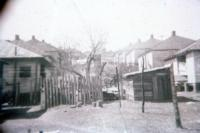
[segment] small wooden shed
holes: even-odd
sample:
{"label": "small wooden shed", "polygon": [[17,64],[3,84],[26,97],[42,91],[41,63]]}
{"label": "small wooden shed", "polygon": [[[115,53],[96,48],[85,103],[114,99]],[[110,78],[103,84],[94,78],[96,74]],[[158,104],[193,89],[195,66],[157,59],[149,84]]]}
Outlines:
{"label": "small wooden shed", "polygon": [[[170,67],[159,67],[149,70],[145,70],[143,74],[143,79],[145,95],[145,100],[148,101],[162,101],[171,100],[172,98],[171,88],[170,79]],[[134,72],[125,74],[125,78],[128,80],[132,80],[133,81],[133,85],[134,99],[137,100],[141,100],[142,98],[142,86],[141,77],[142,75],[141,71],[137,71],[139,72]]]}

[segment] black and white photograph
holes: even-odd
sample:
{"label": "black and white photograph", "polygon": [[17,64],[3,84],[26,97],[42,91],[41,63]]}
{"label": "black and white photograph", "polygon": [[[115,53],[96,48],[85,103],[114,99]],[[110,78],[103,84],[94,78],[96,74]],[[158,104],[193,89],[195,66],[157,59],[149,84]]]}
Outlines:
{"label": "black and white photograph", "polygon": [[200,133],[200,0],[0,0],[0,133]]}

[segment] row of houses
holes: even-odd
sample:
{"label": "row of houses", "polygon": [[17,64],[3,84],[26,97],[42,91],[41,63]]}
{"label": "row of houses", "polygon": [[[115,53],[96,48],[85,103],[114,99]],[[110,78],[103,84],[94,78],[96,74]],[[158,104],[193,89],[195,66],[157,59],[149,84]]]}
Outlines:
{"label": "row of houses", "polygon": [[175,31],[172,31],[171,35],[167,38],[163,40],[159,40],[154,38],[152,34],[148,40],[143,42],[139,41],[132,45],[130,44],[127,48],[116,53],[115,60],[118,64],[124,64],[127,66],[131,65],[134,66],[135,70],[128,71],[127,75],[132,73],[133,75],[138,72],[141,72],[143,64],[144,62],[144,67],[145,71],[149,72],[152,70],[162,69],[171,64],[173,64],[174,75],[176,84],[177,86],[181,86],[185,91],[191,91],[196,92],[200,91],[200,61],[199,63],[200,57],[200,40],[195,40],[177,35]]}
{"label": "row of houses", "polygon": [[45,40],[40,41],[35,38],[35,36],[32,36],[32,39],[27,41],[22,40],[19,35],[16,35],[14,40],[10,41],[11,40],[0,40],[0,77],[1,83],[0,85],[1,101],[8,102],[8,101],[12,102],[16,96],[17,92],[20,87],[20,92],[18,92],[21,97],[25,97],[28,99],[22,99],[25,101],[29,101],[31,94],[37,95],[37,99],[35,103],[39,102],[40,92],[40,83],[42,78],[46,78],[54,76],[63,76],[61,75],[69,72],[64,69],[67,65],[68,67],[71,62],[67,52],[57,48],[50,44],[44,41]]}
{"label": "row of houses", "polygon": [[[19,94],[23,97],[27,97],[28,99],[24,99],[23,100],[28,102],[33,92],[34,93],[40,97],[40,83],[42,78],[57,77],[62,77],[66,75],[79,76],[85,76],[87,54],[73,48],[69,48],[65,49],[57,48],[43,40],[41,41],[39,40],[33,35],[31,39],[27,41],[21,39],[19,35],[15,35],[15,40],[4,40],[0,41],[0,78],[1,82],[0,87],[1,99],[3,95],[3,100],[7,102],[8,101],[13,100],[16,96],[17,92],[16,91],[20,90]],[[94,60],[91,65],[91,76],[94,76],[99,73],[103,61],[112,64],[112,58],[111,60],[107,51],[107,54],[103,54],[99,53],[95,55]]]}

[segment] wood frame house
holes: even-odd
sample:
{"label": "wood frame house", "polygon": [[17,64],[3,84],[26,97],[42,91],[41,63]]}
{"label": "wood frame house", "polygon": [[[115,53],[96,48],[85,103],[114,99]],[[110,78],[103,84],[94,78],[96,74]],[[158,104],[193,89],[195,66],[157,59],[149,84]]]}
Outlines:
{"label": "wood frame house", "polygon": [[[161,67],[165,65],[166,63],[165,59],[170,57],[174,55],[179,50],[184,48],[188,46],[192,43],[194,42],[194,40],[187,38],[176,35],[176,32],[174,31],[172,31],[172,35],[168,38],[162,41],[156,45],[154,47],[143,54],[138,58],[139,70],[143,69],[142,68],[142,62],[143,58],[144,60],[145,69],[153,69],[151,68]],[[174,69],[174,72],[176,72],[176,69]]]}
{"label": "wood frame house", "polygon": [[184,85],[184,90],[187,91],[200,92],[200,39],[185,48],[178,51],[175,55],[171,57],[166,59],[166,64],[169,62],[174,62],[175,69],[177,70],[175,74],[175,81],[179,83],[183,83]]}
{"label": "wood frame house", "polygon": [[27,101],[25,102],[29,102],[33,97],[31,96],[36,95],[38,96],[36,97],[35,98],[35,103],[39,102],[40,94],[40,90],[39,86],[40,82],[40,79],[45,77],[46,75],[46,71],[48,71],[48,67],[51,65],[49,61],[42,56],[33,52],[6,41],[0,41],[0,59],[6,62],[6,64],[3,64],[2,71],[2,91],[3,95],[2,99],[6,102],[13,101],[17,95],[20,97],[27,97],[22,102]]}
{"label": "wood frame house", "polygon": [[[32,40],[25,41],[21,39],[19,35],[15,35],[15,39],[12,41],[8,41],[15,44],[23,48],[38,54],[44,56],[42,57],[48,58],[49,61],[51,61],[52,67],[48,69],[51,70],[46,74],[49,76],[56,75],[58,76],[62,74],[64,69],[63,64],[65,64],[65,65],[67,64],[61,61],[66,61],[69,63],[71,63],[71,61],[68,62],[68,61],[69,60],[65,58],[67,57],[62,55],[66,55],[65,51],[59,49],[44,41],[45,40],[40,41],[33,35],[31,39]],[[61,58],[64,57],[65,59]]]}

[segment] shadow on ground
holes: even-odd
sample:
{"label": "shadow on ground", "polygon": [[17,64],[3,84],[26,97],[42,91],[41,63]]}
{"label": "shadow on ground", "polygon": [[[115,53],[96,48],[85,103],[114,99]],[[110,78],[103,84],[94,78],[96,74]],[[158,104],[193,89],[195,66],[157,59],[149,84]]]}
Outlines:
{"label": "shadow on ground", "polygon": [[189,98],[182,96],[178,96],[178,102],[200,102],[200,101]]}
{"label": "shadow on ground", "polygon": [[29,106],[25,107],[12,107],[2,108],[2,110],[0,112],[0,124],[4,122],[5,120],[12,119],[23,119],[21,118],[28,119],[33,119],[39,117],[44,113],[45,113],[45,110],[38,110],[29,112],[29,110],[32,108]]}
{"label": "shadow on ground", "polygon": [[[194,100],[194,99],[182,96],[178,96],[177,99],[178,97],[178,102],[182,102],[180,103],[185,102],[200,102],[199,100]],[[169,103],[173,101],[171,100],[160,100],[158,101],[151,101],[149,102],[158,103]]]}

